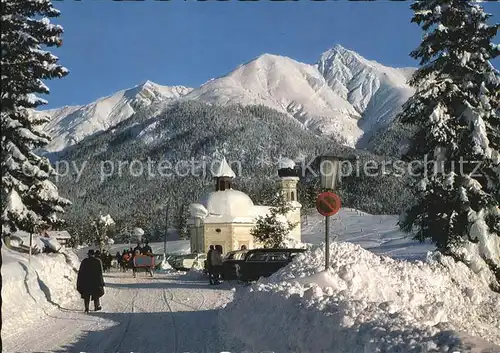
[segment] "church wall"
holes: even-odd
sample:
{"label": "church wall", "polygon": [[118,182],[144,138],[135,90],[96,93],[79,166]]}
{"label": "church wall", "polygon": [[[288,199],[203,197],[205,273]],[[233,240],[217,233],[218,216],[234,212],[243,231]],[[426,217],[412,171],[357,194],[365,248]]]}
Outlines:
{"label": "church wall", "polygon": [[[232,228],[230,223],[223,223],[221,224],[204,224],[205,233],[203,248],[203,252],[208,252],[209,246],[212,245],[222,245],[224,253],[227,253],[231,247],[232,233]],[[220,229],[220,232],[216,231]]]}
{"label": "church wall", "polygon": [[[242,245],[246,245],[248,249],[257,248],[261,246],[261,245],[254,241],[254,237],[250,234],[250,230],[254,227],[254,224],[221,223],[223,224],[204,224],[204,235],[200,245],[200,251],[207,252],[210,245],[222,245],[224,253],[240,249]],[[216,232],[218,228],[221,232]]]}
{"label": "church wall", "polygon": [[253,236],[249,233],[254,226],[254,224],[234,224],[232,228],[233,228],[232,246],[232,250],[240,250],[242,245],[246,245],[247,249],[251,249],[259,247],[254,240]]}
{"label": "church wall", "polygon": [[203,244],[204,234],[203,236],[204,231],[203,226],[199,227],[198,228],[193,225],[188,225],[190,237],[190,243],[191,253],[196,252],[203,252]]}
{"label": "church wall", "polygon": [[301,229],[301,212],[300,208],[296,208],[296,209],[292,211],[287,215],[287,219],[291,222],[297,224],[295,228],[290,232],[289,236],[293,239],[298,242],[302,242]]}

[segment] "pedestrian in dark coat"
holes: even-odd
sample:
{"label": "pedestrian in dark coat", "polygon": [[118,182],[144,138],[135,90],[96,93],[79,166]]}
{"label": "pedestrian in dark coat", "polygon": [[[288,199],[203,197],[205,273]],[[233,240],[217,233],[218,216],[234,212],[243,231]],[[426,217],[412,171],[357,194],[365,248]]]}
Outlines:
{"label": "pedestrian in dark coat", "polygon": [[117,268],[119,269],[122,265],[122,256],[120,252],[118,250],[115,256],[115,258],[117,262]]}
{"label": "pedestrian in dark coat", "polygon": [[145,242],[145,246],[141,249],[141,253],[145,255],[149,255],[153,253],[152,250],[151,246],[149,246],[149,241],[146,240]]}
{"label": "pedestrian in dark coat", "polygon": [[214,245],[210,245],[209,248],[207,255],[207,269],[209,277],[209,283],[210,285],[215,284],[214,281],[214,275],[212,261],[212,254],[215,250]]}
{"label": "pedestrian in dark coat", "polygon": [[142,253],[142,249],[141,244],[140,242],[137,242],[137,246],[134,248],[132,252],[133,256],[135,255],[136,251],[138,251],[140,255]]}
{"label": "pedestrian in dark coat", "polygon": [[222,253],[222,248],[220,245],[216,245],[210,255],[212,270],[214,280],[214,284],[220,284],[221,277],[222,273],[222,260],[223,262]]}
{"label": "pedestrian in dark coat", "polygon": [[89,309],[90,300],[94,301],[94,307],[95,311],[101,310],[100,299],[104,294],[104,290],[105,282],[104,284],[102,264],[100,259],[96,258],[93,250],[89,250],[88,254],[88,258],[84,259],[81,263],[77,279],[77,290],[81,295],[84,300],[85,312],[88,313]]}

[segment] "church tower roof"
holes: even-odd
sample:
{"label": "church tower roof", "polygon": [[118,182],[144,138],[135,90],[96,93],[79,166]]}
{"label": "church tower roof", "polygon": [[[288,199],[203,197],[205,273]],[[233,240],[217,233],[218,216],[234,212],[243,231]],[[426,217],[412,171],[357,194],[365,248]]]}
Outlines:
{"label": "church tower roof", "polygon": [[236,176],[233,170],[231,169],[226,160],[224,156],[223,158],[220,162],[218,167],[214,173],[212,175],[216,178],[226,177],[227,178],[235,178]]}

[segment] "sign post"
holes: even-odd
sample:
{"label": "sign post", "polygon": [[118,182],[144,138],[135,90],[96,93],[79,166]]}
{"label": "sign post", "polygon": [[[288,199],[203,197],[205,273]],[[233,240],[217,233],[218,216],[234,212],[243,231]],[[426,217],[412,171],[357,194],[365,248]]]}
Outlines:
{"label": "sign post", "polygon": [[340,210],[341,206],[341,201],[339,196],[331,192],[322,192],[317,198],[316,203],[316,207],[318,211],[321,215],[325,216],[325,270],[329,269],[330,250],[329,237],[329,217],[335,215]]}

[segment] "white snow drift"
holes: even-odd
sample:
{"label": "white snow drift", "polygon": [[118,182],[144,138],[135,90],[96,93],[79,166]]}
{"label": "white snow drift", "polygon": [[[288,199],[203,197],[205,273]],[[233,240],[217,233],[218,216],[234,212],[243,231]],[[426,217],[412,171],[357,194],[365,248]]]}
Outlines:
{"label": "white snow drift", "polygon": [[477,276],[464,265],[445,257],[429,258],[427,262],[409,262],[376,255],[354,244],[338,242],[331,245],[331,270],[324,272],[324,252],[322,246],[317,246],[311,251],[296,257],[292,263],[268,279],[263,279],[251,287],[235,291],[234,301],[228,304],[220,317],[222,328],[227,330],[230,341],[242,342],[248,349],[264,349],[279,352],[327,352],[331,353],[400,352],[473,352],[467,346],[480,344],[484,347],[494,347],[498,352],[500,343],[500,296],[489,290]]}
{"label": "white snow drift", "polygon": [[2,338],[7,339],[18,331],[22,327],[35,323],[52,310],[63,307],[67,304],[79,298],[76,288],[76,278],[79,265],[79,260],[71,250],[62,250],[62,253],[40,254],[31,257],[31,265],[28,261],[28,255],[13,251],[3,246],[2,251],[2,313]]}

